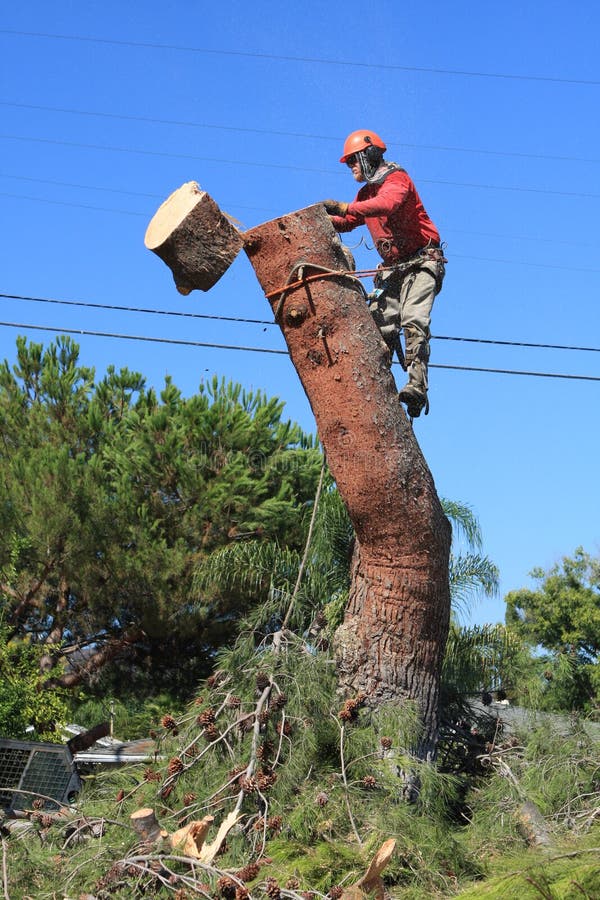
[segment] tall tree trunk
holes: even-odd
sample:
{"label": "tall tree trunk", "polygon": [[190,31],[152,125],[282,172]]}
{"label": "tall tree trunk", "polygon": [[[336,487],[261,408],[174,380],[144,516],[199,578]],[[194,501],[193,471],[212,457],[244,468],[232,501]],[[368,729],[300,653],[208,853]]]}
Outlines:
{"label": "tall tree trunk", "polygon": [[292,359],[312,408],[329,466],[350,515],[357,537],[349,602],[343,623],[335,638],[341,686],[348,691],[366,693],[371,704],[406,697],[417,703],[422,726],[417,756],[433,760],[437,740],[440,671],[449,627],[450,598],[448,576],[451,529],[440,504],[432,477],[409,422],[397,398],[397,388],[386,361],[387,350],[368,311],[362,286],[352,275],[347,256],[321,205],[315,205],[252,229],[244,234],[246,251],[284,335]]}
{"label": "tall tree trunk", "polygon": [[[448,574],[451,530],[436,493],[434,482],[405,413],[398,401],[395,383],[387,364],[387,350],[368,311],[362,287],[321,203],[265,223],[243,234],[244,247],[285,337],[291,358],[311,404],[328,463],[353,524],[357,540],[353,563],[351,593],[343,623],[335,639],[341,687],[348,691],[366,693],[372,705],[405,697],[416,702],[423,727],[417,753],[423,760],[434,758],[438,732],[439,680],[449,625],[450,600]],[[208,215],[206,203],[194,220],[184,220],[192,239],[203,228],[202,217]],[[181,243],[166,262],[176,274],[181,267]],[[213,247],[204,240],[201,253],[212,257]],[[212,268],[212,259],[201,264]]]}

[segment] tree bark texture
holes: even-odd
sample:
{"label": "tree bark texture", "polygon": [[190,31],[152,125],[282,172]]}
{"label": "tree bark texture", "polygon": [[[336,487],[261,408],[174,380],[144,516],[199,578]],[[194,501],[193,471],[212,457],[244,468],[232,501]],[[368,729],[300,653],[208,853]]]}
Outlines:
{"label": "tree bark texture", "polygon": [[[372,704],[408,697],[416,702],[424,730],[417,752],[422,759],[433,759],[437,738],[440,671],[448,632],[450,603],[448,576],[451,529],[440,504],[432,477],[397,395],[397,388],[387,362],[387,349],[368,311],[363,290],[321,203],[253,228],[244,234],[244,247],[285,337],[289,352],[313,410],[327,462],[350,515],[357,537],[349,602],[343,623],[335,637],[341,687],[348,692],[365,692]],[[326,277],[324,270],[337,272],[336,277]]]}
{"label": "tree bark texture", "polygon": [[209,290],[220,278],[229,267],[241,249],[242,241],[240,234],[223,213],[211,197],[192,181],[185,184],[167,198],[157,211],[148,226],[145,237],[145,246],[154,252],[171,268],[177,289],[180,293],[187,295],[194,289]]}

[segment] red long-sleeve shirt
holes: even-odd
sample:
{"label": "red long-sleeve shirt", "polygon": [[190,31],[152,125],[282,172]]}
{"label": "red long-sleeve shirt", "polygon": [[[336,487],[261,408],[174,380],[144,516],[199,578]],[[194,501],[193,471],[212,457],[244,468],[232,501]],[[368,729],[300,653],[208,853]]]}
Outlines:
{"label": "red long-sleeve shirt", "polygon": [[439,243],[440,237],[436,227],[428,216],[412,180],[404,170],[396,168],[381,183],[369,183],[361,187],[354,201],[350,203],[346,217],[332,216],[332,222],[337,232],[348,232],[361,225],[366,225],[382,258],[387,265],[409,258],[430,242]]}

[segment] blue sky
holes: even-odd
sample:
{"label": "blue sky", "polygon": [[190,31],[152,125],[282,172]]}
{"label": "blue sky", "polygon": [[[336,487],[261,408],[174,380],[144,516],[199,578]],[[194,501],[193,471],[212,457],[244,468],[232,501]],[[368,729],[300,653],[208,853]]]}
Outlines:
{"label": "blue sky", "polygon": [[[388,157],[406,167],[447,244],[447,278],[434,307],[430,415],[414,423],[440,495],[469,504],[481,521],[485,551],[501,569],[501,595],[472,607],[469,622],[502,621],[504,593],[530,583],[527,575],[534,566],[548,568],[581,545],[594,555],[600,552],[598,464],[600,373],[599,293],[600,271],[596,239],[600,194],[598,8],[591,0],[576,4],[571,12],[558,2],[474,3],[255,2],[34,2],[6,7],[0,16],[2,257],[0,294],[23,297],[270,321],[270,311],[244,253],[211,292],[180,297],[164,264],[143,247],[144,230],[159,204],[183,182],[194,180],[246,229],[327,197],[350,201],[356,185],[338,160],[345,135],[356,128],[371,127],[388,142]],[[190,346],[177,341],[283,350],[278,328],[268,325],[1,298],[0,359],[14,360],[17,334],[48,344],[62,329],[76,330],[82,361],[102,375],[109,364],[136,369],[159,389],[168,373],[187,396],[214,373],[285,400],[285,415],[314,433],[313,415],[287,355]],[[362,269],[374,266],[376,255],[357,231],[344,237]],[[458,341],[445,337],[566,346],[569,350]],[[471,371],[488,369],[584,376],[590,380]],[[83,332],[157,338],[153,341],[91,335]]]}

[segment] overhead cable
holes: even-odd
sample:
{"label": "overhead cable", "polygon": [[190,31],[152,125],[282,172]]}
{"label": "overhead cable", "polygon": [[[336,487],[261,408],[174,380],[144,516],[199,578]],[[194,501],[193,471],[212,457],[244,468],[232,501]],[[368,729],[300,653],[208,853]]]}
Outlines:
{"label": "overhead cable", "polygon": [[[5,293],[0,293],[0,298],[41,303],[47,303],[82,308],[100,309],[123,312],[130,312],[171,317],[218,321],[245,324],[253,324],[270,327],[274,327],[278,324],[271,320],[229,316],[173,310],[164,310],[153,308],[117,305],[88,301],[38,297],[34,296]],[[432,339],[493,345],[518,347],[538,349],[546,349],[588,352],[600,352],[600,347],[592,347],[519,341],[439,335],[431,335]]]}
{"label": "overhead cable", "polygon": [[[271,348],[221,344],[168,338],[105,332],[82,329],[59,328],[21,323],[5,322],[0,321],[0,327],[8,327],[22,329],[44,331],[61,334],[98,337],[155,343],[212,349],[263,353],[279,355],[289,355],[287,350]],[[430,364],[430,368],[436,368],[460,371],[476,372],[572,380],[594,382],[600,382],[600,376],[592,376],[573,374],[489,368],[441,364]]]}
{"label": "overhead cable", "polygon": [[[230,165],[293,171],[315,174],[340,175],[345,174],[339,170],[319,169],[280,163],[255,162],[244,159],[229,159],[144,149],[96,144],[10,134],[0,134],[0,139],[47,144],[55,146],[63,146],[81,149],[87,149],[121,153],[128,153],[176,159],[184,159]],[[421,183],[446,186],[526,193],[589,199],[599,199],[600,194],[585,192],[552,190],[548,189],[461,182],[420,178]]]}
{"label": "overhead cable", "polygon": [[0,29],[0,33],[9,35],[93,43],[117,46],[164,50],[202,54],[240,57],[278,61],[309,63],[350,68],[372,69],[386,71],[401,71],[469,77],[550,83],[596,86],[600,85],[600,81],[552,76],[529,75],[510,73],[449,69],[358,61],[354,59],[334,59],[269,53],[257,51],[214,48],[112,39],[81,35],[68,35],[55,33]]}
{"label": "overhead cable", "polygon": [[[262,129],[187,120],[178,120],[101,111],[79,109],[68,107],[58,107],[24,103],[0,99],[0,105],[15,108],[91,117],[104,118],[142,123],[225,131],[234,133],[253,134],[269,137],[282,137],[339,143],[339,136],[324,135],[302,132],[293,132],[269,129]],[[543,154],[470,147],[460,147],[448,145],[415,144],[395,139],[391,134],[387,140],[387,144],[412,149],[475,154],[492,156],[565,162],[598,163],[600,159],[562,155]]]}

